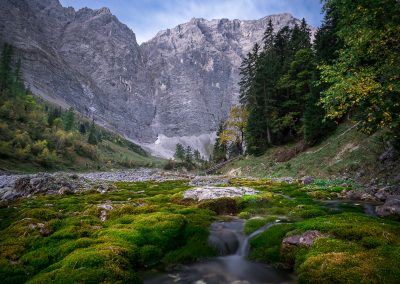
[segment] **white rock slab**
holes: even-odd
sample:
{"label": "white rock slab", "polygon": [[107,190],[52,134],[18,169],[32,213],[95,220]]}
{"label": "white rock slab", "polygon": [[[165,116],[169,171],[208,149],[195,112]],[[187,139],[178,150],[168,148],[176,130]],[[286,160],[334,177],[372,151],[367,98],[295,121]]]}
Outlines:
{"label": "white rock slab", "polygon": [[184,192],[184,198],[189,198],[194,199],[198,201],[210,199],[215,199],[225,197],[238,197],[246,195],[254,195],[259,192],[251,188],[245,187],[223,187],[205,186],[203,187],[198,187],[188,190]]}

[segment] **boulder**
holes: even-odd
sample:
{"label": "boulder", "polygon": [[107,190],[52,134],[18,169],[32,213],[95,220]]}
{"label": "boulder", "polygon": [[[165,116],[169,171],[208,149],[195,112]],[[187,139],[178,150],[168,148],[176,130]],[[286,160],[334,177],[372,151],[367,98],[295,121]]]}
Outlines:
{"label": "boulder", "polygon": [[392,186],[387,186],[385,187],[381,188],[373,195],[377,198],[382,201],[385,201],[388,197],[393,195],[400,194],[400,189]]}
{"label": "boulder", "polygon": [[295,235],[287,237],[282,241],[281,248],[281,259],[283,264],[285,268],[293,268],[295,259],[294,255],[297,248],[302,247],[309,247],[313,244],[315,240],[327,236],[316,230],[307,231],[300,235]]}
{"label": "boulder", "polygon": [[303,246],[310,247],[316,239],[326,236],[320,232],[316,230],[309,230],[311,231],[307,231],[300,235],[296,235],[285,238],[282,242],[282,246]]}
{"label": "boulder", "polygon": [[394,216],[400,217],[400,195],[396,195],[392,196],[388,196],[384,204],[376,207],[376,211],[377,215],[381,217]]}
{"label": "boulder", "polygon": [[315,180],[314,177],[310,176],[306,176],[301,179],[301,183],[305,185],[312,184],[314,181]]}
{"label": "boulder", "polygon": [[227,255],[235,253],[238,249],[239,243],[237,236],[232,231],[225,229],[210,235],[208,239],[209,244],[213,247],[218,251],[219,255]]}
{"label": "boulder", "polygon": [[239,197],[245,195],[254,195],[258,193],[257,191],[251,188],[245,187],[223,187],[205,186],[203,187],[198,187],[188,190],[184,192],[184,198],[189,198],[194,199],[198,201],[212,199],[216,199],[224,197]]}
{"label": "boulder", "polygon": [[33,190],[32,186],[30,182],[30,176],[25,176],[18,178],[15,182],[14,187],[16,192],[24,194],[28,194],[32,192]]}
{"label": "boulder", "polygon": [[74,193],[73,190],[68,187],[64,186],[63,186],[58,190],[58,194],[63,195],[70,195]]}
{"label": "boulder", "polygon": [[356,190],[350,190],[346,192],[346,196],[345,198],[352,200],[358,200],[374,202],[378,201],[378,199],[373,195],[365,190],[358,189]]}

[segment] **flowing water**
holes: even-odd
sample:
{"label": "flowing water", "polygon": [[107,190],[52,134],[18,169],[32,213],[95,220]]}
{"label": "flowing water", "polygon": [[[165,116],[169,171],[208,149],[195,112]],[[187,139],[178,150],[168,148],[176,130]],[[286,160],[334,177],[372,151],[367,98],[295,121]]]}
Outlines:
{"label": "flowing water", "polygon": [[262,227],[248,236],[243,233],[244,220],[236,220],[228,222],[215,222],[211,225],[210,232],[209,243],[221,253],[228,255],[213,258],[191,265],[185,266],[180,270],[153,277],[145,280],[145,284],[189,283],[200,284],[246,284],[277,283],[296,283],[295,279],[293,274],[286,271],[279,271],[269,265],[260,263],[252,262],[246,259],[249,252],[249,240],[273,226],[279,224],[278,222],[272,222]]}
{"label": "flowing water", "polygon": [[[144,280],[144,284],[170,284],[174,283],[181,284],[185,283],[202,284],[257,284],[280,283],[297,283],[294,274],[286,271],[281,271],[276,269],[272,266],[247,260],[249,252],[249,241],[272,226],[280,224],[278,220],[263,226],[248,236],[243,233],[244,221],[239,219],[228,222],[224,222],[218,221],[213,223],[210,228],[209,242],[222,256],[211,258],[204,261],[183,267],[178,270],[156,276],[153,275]],[[341,210],[340,206],[350,206],[363,207],[365,215],[376,216],[375,208],[377,204],[376,203],[347,200],[330,200],[328,201],[322,201],[321,205],[334,210]],[[277,194],[291,200],[296,199],[282,194]]]}
{"label": "flowing water", "polygon": [[322,201],[321,201],[325,207],[335,210],[343,210],[339,207],[347,206],[362,207],[365,215],[376,217],[377,216],[376,209],[377,206],[382,204],[383,203],[375,202],[362,201],[350,200],[324,200]]}

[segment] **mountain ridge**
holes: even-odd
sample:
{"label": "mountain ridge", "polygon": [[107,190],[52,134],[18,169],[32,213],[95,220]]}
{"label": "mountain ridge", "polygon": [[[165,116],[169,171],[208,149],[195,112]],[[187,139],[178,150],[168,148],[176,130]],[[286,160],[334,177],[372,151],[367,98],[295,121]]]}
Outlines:
{"label": "mountain ridge", "polygon": [[150,40],[138,45],[134,32],[114,16],[108,8],[93,9],[83,8],[78,10],[62,7],[58,0],[34,1],[21,0],[17,3],[7,0],[0,4],[0,42],[8,42],[15,45],[22,60],[24,75],[30,89],[36,94],[66,107],[71,106],[84,115],[92,118],[98,123],[122,134],[127,138],[141,144],[160,156],[171,157],[176,143],[180,143],[198,148],[204,157],[210,153],[207,146],[213,142],[219,122],[225,119],[232,104],[237,103],[238,93],[239,67],[242,59],[256,41],[260,40],[270,18],[277,30],[284,25],[292,26],[300,22],[288,13],[266,16],[258,20],[237,20],[219,19],[209,20],[194,18],[190,21],[160,32]]}

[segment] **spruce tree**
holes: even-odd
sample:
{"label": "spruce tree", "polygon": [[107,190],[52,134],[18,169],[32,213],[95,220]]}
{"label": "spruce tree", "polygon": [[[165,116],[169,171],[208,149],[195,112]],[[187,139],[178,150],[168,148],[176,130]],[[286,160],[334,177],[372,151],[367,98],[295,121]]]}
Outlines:
{"label": "spruce tree", "polygon": [[182,144],[178,143],[177,145],[176,143],[176,147],[174,157],[177,160],[184,161],[185,157],[185,150]]}
{"label": "spruce tree", "polygon": [[72,130],[74,126],[75,116],[73,109],[74,108],[71,108],[66,112],[64,121],[65,125],[65,130],[68,131]]}
{"label": "spruce tree", "polygon": [[88,139],[88,143],[92,145],[97,145],[98,143],[97,135],[95,125],[93,120],[92,123],[90,127]]}
{"label": "spruce tree", "polygon": [[2,91],[9,88],[13,82],[12,65],[13,47],[5,42],[0,58],[0,91]]}

